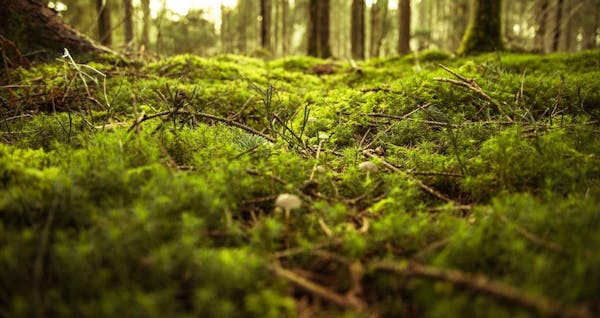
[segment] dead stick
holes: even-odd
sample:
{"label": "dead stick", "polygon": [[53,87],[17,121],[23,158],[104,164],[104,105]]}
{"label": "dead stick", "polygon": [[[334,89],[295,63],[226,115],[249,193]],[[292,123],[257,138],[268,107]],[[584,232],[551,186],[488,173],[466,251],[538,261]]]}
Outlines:
{"label": "dead stick", "polygon": [[421,277],[434,280],[445,281],[495,297],[499,299],[520,305],[537,312],[542,316],[561,317],[591,317],[589,310],[585,307],[570,307],[564,306],[549,298],[542,296],[529,293],[517,288],[498,281],[494,281],[482,275],[476,275],[455,270],[443,269],[425,265],[415,262],[410,262],[398,263],[386,261],[380,261],[373,265],[375,269],[383,270],[405,275]]}
{"label": "dead stick", "polygon": [[456,205],[460,205],[454,201],[443,194],[432,188],[428,186],[419,180],[408,175],[408,174],[394,166],[380,157],[374,154],[370,150],[366,150],[362,153],[371,158],[377,159],[381,161],[383,165],[394,172],[399,173],[411,179],[416,182],[419,187],[426,192],[446,202],[455,204]]}
{"label": "dead stick", "polygon": [[561,246],[553,242],[546,241],[535,234],[530,232],[516,223],[512,222],[504,215],[498,213],[500,220],[507,225],[511,225],[514,226],[516,231],[528,240],[533,243],[541,246],[547,249],[556,253],[563,254],[565,253],[565,249]]}
{"label": "dead stick", "polygon": [[319,297],[346,309],[362,311],[366,306],[363,302],[353,297],[347,297],[334,292],[327,288],[298,275],[291,271],[285,269],[278,265],[275,265],[270,267],[276,275],[293,283],[303,289]]}
{"label": "dead stick", "polygon": [[271,142],[277,141],[272,137],[265,134],[255,129],[248,126],[232,120],[214,115],[209,114],[200,112],[195,112],[180,110],[175,111],[166,111],[150,115],[145,115],[136,121],[128,130],[128,132],[132,130],[139,125],[144,122],[151,119],[168,115],[174,115],[181,114],[194,116],[212,120],[220,122],[227,124],[231,126],[237,127],[248,132],[252,134],[257,135]]}

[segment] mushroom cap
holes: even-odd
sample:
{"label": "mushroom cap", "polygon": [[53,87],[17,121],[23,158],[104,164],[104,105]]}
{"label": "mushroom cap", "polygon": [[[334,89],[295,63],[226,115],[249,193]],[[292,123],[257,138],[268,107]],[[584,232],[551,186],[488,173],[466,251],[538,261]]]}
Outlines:
{"label": "mushroom cap", "polygon": [[288,210],[299,208],[302,206],[302,200],[296,195],[287,193],[283,193],[279,195],[275,201],[275,205],[278,207]]}
{"label": "mushroom cap", "polygon": [[374,163],[371,161],[366,161],[359,164],[359,169],[369,172],[375,172],[378,170],[378,166]]}

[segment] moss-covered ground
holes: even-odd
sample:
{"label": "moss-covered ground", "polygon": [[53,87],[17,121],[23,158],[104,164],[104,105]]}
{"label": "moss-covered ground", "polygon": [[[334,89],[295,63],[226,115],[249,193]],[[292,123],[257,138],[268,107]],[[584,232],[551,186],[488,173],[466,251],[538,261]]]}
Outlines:
{"label": "moss-covered ground", "polygon": [[[592,317],[600,315],[600,52],[540,56],[503,53],[456,59],[442,52],[429,51],[418,55],[372,60],[357,64],[297,57],[268,61],[235,56],[208,58],[179,56],[143,65],[120,66],[96,62],[85,63],[69,58],[10,73],[0,89],[0,317],[549,317],[553,316]],[[276,197],[285,192],[300,197],[303,206],[291,210],[275,206]]]}

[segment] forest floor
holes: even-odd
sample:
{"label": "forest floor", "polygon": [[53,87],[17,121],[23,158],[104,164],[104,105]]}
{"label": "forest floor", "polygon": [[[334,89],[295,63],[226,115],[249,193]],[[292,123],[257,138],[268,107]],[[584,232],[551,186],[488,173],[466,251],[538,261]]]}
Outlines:
{"label": "forest floor", "polygon": [[82,63],[68,56],[54,62],[5,74],[0,89],[0,317],[553,317],[599,317],[600,311],[600,51],[542,56],[504,53],[457,59],[437,50],[414,55],[354,63],[294,57],[270,61],[228,55],[208,59],[187,55],[141,65],[120,66],[111,61]]}

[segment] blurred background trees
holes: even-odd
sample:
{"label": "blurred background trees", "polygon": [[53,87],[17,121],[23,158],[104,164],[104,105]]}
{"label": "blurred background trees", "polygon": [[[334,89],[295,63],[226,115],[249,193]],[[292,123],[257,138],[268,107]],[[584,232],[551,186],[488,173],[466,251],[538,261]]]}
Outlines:
{"label": "blurred background trees", "polygon": [[[115,50],[143,56],[161,56],[186,53],[209,55],[227,53],[269,57],[292,55],[312,55],[322,57],[351,58],[358,59],[403,54],[418,50],[437,49],[456,52],[466,32],[470,15],[476,7],[473,0],[240,0],[220,1],[219,5],[210,4],[216,1],[130,0],[62,0],[45,2],[62,16],[65,21],[81,32]],[[496,0],[500,6],[500,38],[506,49],[546,53],[558,51],[570,52],[598,48],[600,22],[600,0]],[[182,3],[196,3],[189,11],[181,10]]]}

